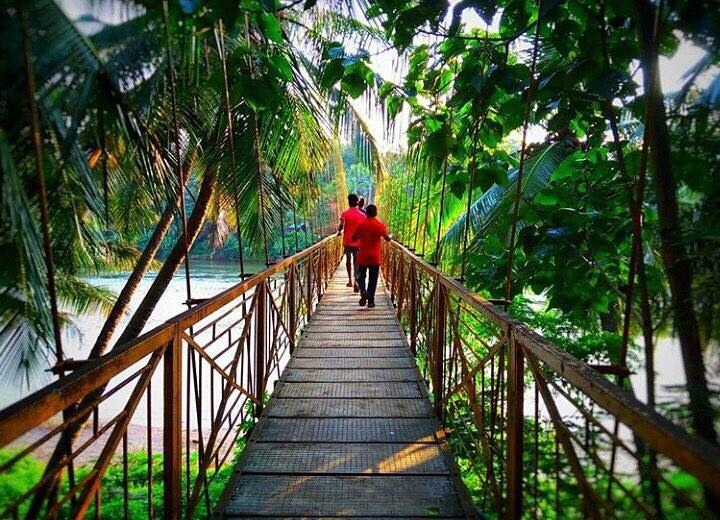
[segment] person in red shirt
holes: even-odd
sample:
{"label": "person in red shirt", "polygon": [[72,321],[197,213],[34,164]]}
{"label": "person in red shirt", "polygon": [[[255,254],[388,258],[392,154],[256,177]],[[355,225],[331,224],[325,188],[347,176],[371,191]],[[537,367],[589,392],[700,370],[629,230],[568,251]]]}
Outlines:
{"label": "person in red shirt", "polygon": [[348,195],[348,202],[349,208],[341,214],[337,233],[339,237],[342,232],[344,251],[346,258],[346,266],[348,277],[347,287],[354,287],[354,291],[358,292],[359,288],[355,279],[357,275],[357,265],[358,243],[352,238],[358,225],[366,218],[365,214],[358,209],[358,197],[355,193]]}
{"label": "person in red shirt", "polygon": [[[359,247],[357,259],[359,267],[357,279],[361,295],[359,305],[363,306],[367,303],[368,308],[375,308],[375,295],[381,260],[381,254],[380,239],[392,240],[384,223],[377,218],[377,207],[372,204],[366,207],[366,219],[358,225],[353,236],[357,241]],[[368,279],[366,286],[366,275]]]}

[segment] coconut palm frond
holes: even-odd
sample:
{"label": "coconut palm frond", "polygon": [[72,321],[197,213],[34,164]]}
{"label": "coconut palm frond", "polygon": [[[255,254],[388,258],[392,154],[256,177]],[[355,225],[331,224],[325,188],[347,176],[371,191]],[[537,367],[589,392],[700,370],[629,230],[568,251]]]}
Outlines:
{"label": "coconut palm frond", "polygon": [[[469,215],[469,236],[472,241],[477,241],[490,234],[504,233],[497,227],[506,225],[503,217],[509,215],[516,192],[518,169],[514,168],[508,175],[508,185],[503,187],[495,183],[471,204]],[[530,200],[538,193],[548,187],[548,182],[552,174],[562,162],[566,158],[573,152],[574,148],[564,141],[558,141],[542,146],[526,158],[523,180],[521,205]],[[444,249],[457,251],[462,245],[468,214],[464,211],[452,224],[447,230],[442,238],[441,245]]]}

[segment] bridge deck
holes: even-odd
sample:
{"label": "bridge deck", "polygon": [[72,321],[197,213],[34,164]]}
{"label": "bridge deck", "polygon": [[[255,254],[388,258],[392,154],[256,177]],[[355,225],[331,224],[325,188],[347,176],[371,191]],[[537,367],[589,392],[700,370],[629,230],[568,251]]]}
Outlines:
{"label": "bridge deck", "polygon": [[359,308],[357,295],[346,287],[347,277],[342,267],[335,275],[302,336],[294,355],[275,388],[270,403],[253,433],[228,490],[232,492],[222,511],[227,518],[315,517],[332,518],[347,517],[414,518],[418,517],[461,518],[466,516],[461,505],[462,492],[452,475],[442,436],[414,361],[381,280],[375,309]]}

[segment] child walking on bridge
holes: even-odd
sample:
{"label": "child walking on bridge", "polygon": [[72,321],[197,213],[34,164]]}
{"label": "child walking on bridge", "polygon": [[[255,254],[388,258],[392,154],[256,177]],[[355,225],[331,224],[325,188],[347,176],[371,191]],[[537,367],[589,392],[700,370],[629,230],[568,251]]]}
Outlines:
{"label": "child walking on bridge", "polygon": [[[358,245],[357,263],[359,267],[356,278],[361,294],[359,305],[371,308],[375,307],[375,294],[382,257],[380,239],[384,239],[389,242],[391,238],[384,223],[377,216],[377,207],[372,204],[366,207],[366,219],[358,224],[353,235],[353,239]],[[368,279],[366,285],[366,276]]]}

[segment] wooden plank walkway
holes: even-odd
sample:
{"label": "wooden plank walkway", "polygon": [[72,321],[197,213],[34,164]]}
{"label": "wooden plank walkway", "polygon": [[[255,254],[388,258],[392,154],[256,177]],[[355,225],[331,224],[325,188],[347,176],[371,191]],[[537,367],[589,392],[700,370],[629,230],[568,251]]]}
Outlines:
{"label": "wooden plank walkway", "polygon": [[305,329],[294,355],[275,388],[269,404],[251,437],[228,490],[231,494],[222,511],[224,518],[423,518],[467,518],[465,492],[451,472],[451,463],[422,381],[383,284],[379,282],[376,309],[360,308],[358,302],[359,296],[346,287],[347,276],[342,265],[336,273],[312,319]]}

